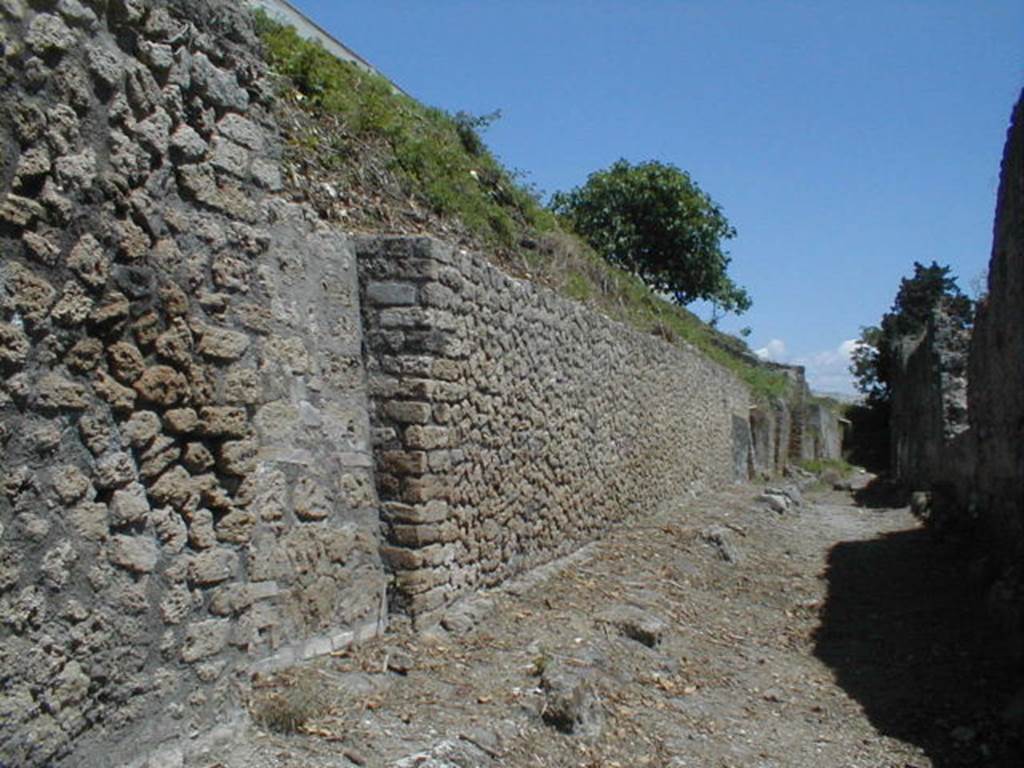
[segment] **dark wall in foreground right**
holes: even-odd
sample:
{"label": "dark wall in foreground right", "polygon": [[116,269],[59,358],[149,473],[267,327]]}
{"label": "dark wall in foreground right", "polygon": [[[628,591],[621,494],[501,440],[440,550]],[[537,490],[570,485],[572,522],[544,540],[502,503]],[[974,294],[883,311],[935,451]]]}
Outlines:
{"label": "dark wall in foreground right", "polygon": [[1004,152],[994,228],[993,250],[989,267],[988,297],[979,306],[970,353],[968,396],[969,422],[977,444],[977,463],[972,492],[981,537],[987,542],[997,571],[990,600],[1013,640],[1015,656],[1024,658],[1024,594],[1022,574],[1024,567],[1024,92],[1014,110]]}

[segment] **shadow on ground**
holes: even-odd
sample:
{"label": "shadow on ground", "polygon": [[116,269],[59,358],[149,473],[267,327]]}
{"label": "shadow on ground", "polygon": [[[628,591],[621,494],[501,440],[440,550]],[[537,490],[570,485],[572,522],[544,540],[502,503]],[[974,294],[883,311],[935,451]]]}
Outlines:
{"label": "shadow on ground", "polygon": [[910,529],[871,540],[838,543],[830,552],[827,569],[828,593],[816,638],[815,654],[834,670],[839,685],[862,706],[875,728],[881,733],[919,746],[937,768],[961,768],[965,766],[1021,767],[1024,763],[1019,741],[1001,721],[1000,712],[1012,693],[1010,672],[984,660],[991,640],[981,628],[980,602],[968,582],[965,563],[955,555],[951,545],[938,542],[924,529]]}
{"label": "shadow on ground", "polygon": [[905,506],[907,502],[907,493],[900,485],[890,480],[884,475],[877,475],[868,484],[860,488],[855,489],[853,495],[854,501],[857,506],[875,509],[891,509]]}

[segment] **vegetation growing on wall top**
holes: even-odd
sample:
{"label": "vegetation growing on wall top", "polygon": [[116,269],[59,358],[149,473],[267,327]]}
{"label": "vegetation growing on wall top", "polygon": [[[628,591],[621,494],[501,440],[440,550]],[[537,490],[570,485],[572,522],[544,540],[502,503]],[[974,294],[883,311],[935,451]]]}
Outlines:
{"label": "vegetation growing on wall top", "polygon": [[[320,45],[303,39],[297,32],[257,12],[257,26],[268,62],[283,79],[283,97],[309,118],[309,125],[295,125],[289,137],[291,152],[320,184],[302,178],[297,183],[307,195],[317,194],[316,186],[342,187],[365,183],[370,189],[351,208],[374,207],[380,221],[359,220],[360,229],[416,232],[454,239],[496,256],[502,267],[586,303],[613,318],[673,341],[688,342],[744,380],[757,397],[784,396],[789,386],[786,376],[758,365],[743,341],[709,327],[693,314],[658,297],[636,275],[607,263],[579,238],[564,231],[554,214],[489,152],[480,134],[499,114],[476,117],[465,113],[451,114],[425,106],[398,91],[383,78],[336,59]],[[383,189],[393,180],[401,192],[389,197]],[[429,216],[408,209],[424,207]],[[348,210],[347,225],[355,224]]]}
{"label": "vegetation growing on wall top", "polygon": [[488,151],[478,132],[489,121],[462,114],[454,117],[441,110],[428,107],[399,92],[385,79],[334,57],[320,45],[302,39],[294,29],[276,23],[264,14],[257,15],[257,25],[268,59],[276,71],[286,77],[308,105],[342,118],[348,134],[324,137],[314,149],[333,157],[339,165],[358,153],[358,142],[367,139],[384,140],[391,151],[391,166],[406,182],[407,190],[439,214],[459,217],[466,226],[488,244],[511,245],[518,230],[525,226],[544,230],[553,227],[553,217]]}

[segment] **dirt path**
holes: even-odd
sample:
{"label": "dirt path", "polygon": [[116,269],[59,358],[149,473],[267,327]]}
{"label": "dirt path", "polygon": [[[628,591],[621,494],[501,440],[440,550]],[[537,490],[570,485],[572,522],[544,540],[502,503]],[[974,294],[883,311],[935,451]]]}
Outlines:
{"label": "dirt path", "polygon": [[756,489],[744,487],[673,504],[518,584],[466,604],[440,629],[421,635],[397,634],[295,672],[285,681],[260,681],[253,692],[256,710],[277,721],[306,703],[315,715],[297,735],[281,736],[253,726],[232,741],[190,759],[189,766],[236,768],[287,768],[355,765],[436,768],[479,766],[686,766],[780,768],[882,766],[909,768],[1024,765],[1000,728],[997,713],[1004,694],[1000,673],[971,662],[977,626],[962,606],[966,581],[906,510],[856,506],[849,493],[807,492],[803,504],[780,514],[755,501]]}

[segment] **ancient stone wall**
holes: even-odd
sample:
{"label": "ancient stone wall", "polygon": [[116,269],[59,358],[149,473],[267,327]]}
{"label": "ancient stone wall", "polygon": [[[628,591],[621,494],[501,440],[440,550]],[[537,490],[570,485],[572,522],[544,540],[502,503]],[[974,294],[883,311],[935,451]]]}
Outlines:
{"label": "ancient stone wall", "polygon": [[787,398],[773,398],[750,407],[749,424],[751,435],[751,449],[750,466],[752,475],[763,477],[782,475],[790,465],[812,460],[834,460],[842,458],[843,442],[843,431],[837,410],[813,399],[806,381],[803,367],[769,363],[772,368],[790,378],[790,390]]}
{"label": "ancient stone wall", "polygon": [[164,750],[153,764],[180,765],[180,736],[200,732],[238,712],[237,682],[254,671],[332,651],[385,629],[389,582],[395,609],[422,617],[462,595],[569,551],[616,523],[673,497],[746,477],[753,466],[784,465],[791,421],[784,403],[760,420],[772,433],[760,443],[744,385],[698,353],[624,327],[541,288],[510,278],[480,259],[423,239],[346,237],[285,191],[273,80],[261,62],[248,13],[222,0],[112,0],[105,2],[0,0],[0,676],[0,766],[115,766]]}
{"label": "ancient stone wall", "polygon": [[385,574],[380,558],[354,256],[349,242],[321,225],[311,211],[281,199],[280,143],[270,111],[274,90],[260,61],[248,16],[221,3],[45,2],[2,1],[0,15],[0,467],[0,765],[121,765],[172,733],[188,734],[225,717],[235,677],[253,667],[329,651],[382,627]]}
{"label": "ancient stone wall", "polygon": [[1014,656],[1024,660],[1024,465],[1024,93],[1014,109],[1002,162],[987,296],[978,309],[970,355],[968,399],[970,427],[976,441],[977,462],[969,511],[990,551],[993,568],[990,603],[997,608]]}
{"label": "ancient stone wall", "polygon": [[[953,488],[967,481],[970,469],[961,461],[953,461],[952,453],[958,436],[967,430],[967,363],[971,331],[950,315],[943,304],[932,313],[925,331],[920,335],[902,339],[893,376],[890,422],[891,469],[895,477],[909,490],[933,490],[938,483]],[[954,482],[953,474],[963,475],[959,482]]]}
{"label": "ancient stone wall", "polygon": [[986,590],[986,603],[999,627],[995,635],[1005,646],[998,650],[1019,662],[1024,661],[1024,500],[1021,490],[1024,479],[1024,206],[1024,94],[1014,109],[1003,158],[987,296],[979,303],[972,334],[963,329],[939,308],[922,337],[906,340],[896,373],[891,421],[894,470],[908,489],[931,491],[930,520],[937,525],[955,527],[981,546],[976,572]]}
{"label": "ancient stone wall", "polygon": [[385,558],[395,573],[395,608],[423,617],[469,589],[496,584],[507,576],[571,550],[618,522],[673,497],[732,481],[734,416],[746,426],[749,393],[733,375],[694,351],[682,349],[609,320],[550,291],[509,277],[481,259],[425,238],[363,239],[357,249],[365,296],[364,312],[379,484],[388,536]]}

